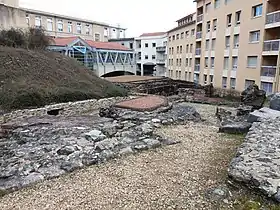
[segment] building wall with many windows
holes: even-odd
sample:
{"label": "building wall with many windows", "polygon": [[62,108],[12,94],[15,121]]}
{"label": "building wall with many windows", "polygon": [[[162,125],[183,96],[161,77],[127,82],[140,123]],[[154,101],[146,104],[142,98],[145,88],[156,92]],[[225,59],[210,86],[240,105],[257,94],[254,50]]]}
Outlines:
{"label": "building wall with many windows", "polygon": [[40,11],[24,8],[17,8],[10,5],[4,4],[0,4],[0,9],[1,13],[0,18],[0,24],[1,28],[5,28],[18,27],[22,28],[33,27],[43,27],[47,31],[48,35],[55,37],[64,37],[79,36],[84,39],[99,41],[107,41],[111,38],[125,38],[125,29],[118,26],[116,27],[110,25],[105,23],[96,22],[91,20],[87,20],[73,17],[61,15]]}
{"label": "building wall with many windows", "polygon": [[178,25],[177,27],[172,29],[173,30],[168,31],[168,70],[167,75],[174,79],[178,79],[190,81],[193,81],[193,77],[194,57],[195,53],[194,49],[195,37],[195,14],[191,14],[177,21]]}
{"label": "building wall with many windows", "polygon": [[[220,87],[230,89],[236,89],[241,91],[249,85],[255,83],[268,93],[280,91],[279,82],[280,23],[280,1],[276,0],[261,1],[257,0],[196,0],[197,5],[195,23],[195,40],[189,39],[177,39],[181,32],[179,28],[168,33],[172,34],[168,44],[172,48],[174,48],[173,61],[169,61],[171,64],[169,70],[170,76],[174,78],[179,77],[182,79],[198,81],[200,84],[213,83],[215,87]],[[180,65],[180,56],[182,56],[182,67],[184,60],[183,56],[189,56],[182,49],[182,53],[175,58],[174,57],[177,52],[177,45],[179,45],[179,52],[181,52],[180,47],[191,43],[194,47],[193,51],[192,66],[191,70],[193,77],[184,76],[175,65],[178,57]],[[172,59],[172,49],[167,55]],[[178,70],[177,77],[174,68],[175,66]],[[172,39],[175,34],[175,40]],[[191,26],[184,26],[186,28]]]}

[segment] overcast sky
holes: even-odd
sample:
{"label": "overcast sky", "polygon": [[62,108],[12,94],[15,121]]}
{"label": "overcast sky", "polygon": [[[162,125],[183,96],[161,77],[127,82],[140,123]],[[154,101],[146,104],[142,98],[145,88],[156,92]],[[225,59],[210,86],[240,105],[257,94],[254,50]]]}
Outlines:
{"label": "overcast sky", "polygon": [[175,20],[195,11],[195,5],[192,0],[141,0],[137,1],[133,0],[63,0],[20,0],[20,6],[35,9],[72,16],[104,22],[115,25],[119,24],[123,27],[127,28],[127,37],[134,36],[138,36],[143,33],[148,32],[153,32],[166,31],[176,26]]}

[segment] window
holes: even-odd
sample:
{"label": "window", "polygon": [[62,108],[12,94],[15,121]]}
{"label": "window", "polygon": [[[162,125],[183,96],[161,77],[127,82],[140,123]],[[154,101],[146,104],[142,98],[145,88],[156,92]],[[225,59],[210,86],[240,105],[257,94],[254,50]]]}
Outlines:
{"label": "window", "polygon": [[252,12],[253,14],[252,13],[253,17],[258,17],[262,15],[263,5],[261,4],[256,6],[255,6],[251,9],[253,10]]}
{"label": "window", "polygon": [[145,59],[147,60],[148,59],[148,55],[145,55]]}
{"label": "window", "polygon": [[179,61],[179,65],[180,67],[182,63],[182,59],[180,57]]}
{"label": "window", "polygon": [[95,41],[101,41],[100,38],[100,34],[99,33],[95,33]]}
{"label": "window", "polygon": [[210,83],[213,84],[214,79],[214,75],[210,75]]}
{"label": "window", "polygon": [[214,68],[215,64],[215,58],[213,57],[211,57],[211,68]]}
{"label": "window", "polygon": [[184,39],[184,32],[182,32],[181,35],[181,39]]}
{"label": "window", "polygon": [[189,45],[186,45],[186,53],[188,53],[189,49]]}
{"label": "window", "polygon": [[217,19],[214,19],[213,22],[213,31],[216,31],[217,29]]}
{"label": "window", "polygon": [[250,32],[250,40],[251,44],[253,42],[259,42],[260,40],[260,30],[256,31],[254,31]]}
{"label": "window", "polygon": [[225,49],[227,49],[227,51],[230,47],[230,36],[226,36],[225,43]]}
{"label": "window", "polygon": [[240,24],[241,16],[241,11],[237,11],[239,12],[236,12],[235,17],[235,24],[236,26]]}
{"label": "window", "polygon": [[40,16],[36,16],[35,19],[35,27],[41,27],[42,26],[41,23],[41,17]]}
{"label": "window", "polygon": [[189,37],[189,31],[186,31],[185,34],[186,34],[186,38]]}
{"label": "window", "polygon": [[176,37],[177,41],[179,38],[179,34],[177,34]]}
{"label": "window", "polygon": [[227,87],[227,77],[222,77],[222,87],[226,89]]}
{"label": "window", "polygon": [[82,30],[81,23],[77,23],[77,33],[81,34],[82,32]]}
{"label": "window", "polygon": [[191,81],[191,75],[192,75],[190,71],[189,73],[189,81]]}
{"label": "window", "polygon": [[182,53],[182,46],[180,46],[180,53]]}
{"label": "window", "polygon": [[193,44],[190,44],[190,53],[194,52],[193,51]]}
{"label": "window", "polygon": [[106,28],[104,28],[104,37],[108,37],[108,29]]}
{"label": "window", "polygon": [[62,20],[58,20],[57,25],[58,31],[61,32],[63,31],[63,21]]}
{"label": "window", "polygon": [[148,48],[148,43],[145,43],[145,48]]}
{"label": "window", "polygon": [[179,71],[179,80],[181,77],[181,71]]}
{"label": "window", "polygon": [[206,31],[209,32],[210,32],[211,28],[211,22],[209,20],[206,25]]}
{"label": "window", "polygon": [[191,36],[194,36],[195,34],[195,29],[192,29],[191,32]]}
{"label": "window", "polygon": [[230,27],[231,26],[232,18],[232,14],[228,14],[227,17],[227,27]]}
{"label": "window", "polygon": [[179,59],[177,57],[176,62],[176,66],[180,65],[179,64]]}
{"label": "window", "polygon": [[205,68],[208,68],[209,62],[209,58],[207,57],[205,57]]}
{"label": "window", "polygon": [[269,94],[273,93],[273,83],[265,82],[261,82],[261,89],[266,91],[267,94]]}
{"label": "window", "polygon": [[231,0],[225,0],[225,4],[227,5]]}
{"label": "window", "polygon": [[212,51],[215,50],[216,43],[216,39],[212,39],[212,43],[211,48]]}
{"label": "window", "polygon": [[239,47],[239,35],[237,34],[235,35],[234,36],[234,49],[238,49]]}
{"label": "window", "polygon": [[169,37],[169,41],[171,42],[171,38],[172,39],[170,35]]}
{"label": "window", "polygon": [[172,40],[175,40],[175,35],[173,35],[172,38]]}
{"label": "window", "polygon": [[174,48],[172,46],[172,54],[174,54]]}
{"label": "window", "polygon": [[68,32],[71,33],[72,33],[73,29],[72,26],[72,22],[68,22]]}
{"label": "window", "polygon": [[220,4],[220,0],[214,0],[214,7],[215,9],[219,8]]}
{"label": "window", "polygon": [[133,43],[129,43],[130,47],[130,49],[133,49]]}
{"label": "window", "polygon": [[253,80],[247,80],[246,78],[245,83],[245,89],[246,89],[251,85],[255,84],[255,81]]}
{"label": "window", "polygon": [[236,87],[236,79],[235,78],[231,78],[230,81],[230,85],[231,89],[235,89]]}
{"label": "window", "polygon": [[90,25],[88,24],[86,24],[85,29],[87,35],[91,34],[90,33]]}
{"label": "window", "polygon": [[47,18],[47,30],[49,31],[53,31],[53,22],[51,18]]}
{"label": "window", "polygon": [[179,46],[177,46],[177,55],[179,52]]}
{"label": "window", "polygon": [[152,55],[152,59],[155,60],[156,58],[156,56],[154,55]]}
{"label": "window", "polygon": [[229,66],[229,57],[224,57],[224,70],[228,70]]}
{"label": "window", "polygon": [[207,82],[207,75],[205,73],[204,78],[204,83],[206,86]]}
{"label": "window", "polygon": [[152,43],[152,46],[153,48],[156,47],[156,43]]}
{"label": "window", "polygon": [[257,61],[258,57],[256,56],[248,56],[247,59],[247,67],[252,68],[256,68],[257,66]]}
{"label": "window", "polygon": [[186,60],[186,66],[187,68],[189,64],[188,61],[189,61],[187,57]]}
{"label": "window", "polygon": [[190,58],[189,61],[189,67],[192,67],[192,58]]}
{"label": "window", "polygon": [[207,3],[205,8],[205,12],[208,13],[211,7],[211,3]]}
{"label": "window", "polygon": [[232,70],[235,71],[237,70],[238,64],[238,57],[232,57]]}
{"label": "window", "polygon": [[194,74],[194,81],[195,83],[199,83],[199,74]]}
{"label": "window", "polygon": [[210,40],[206,40],[205,45],[205,50],[208,51],[209,49],[210,44]]}
{"label": "window", "polygon": [[122,43],[120,44],[123,46],[126,44]]}
{"label": "window", "polygon": [[30,19],[29,14],[26,14],[26,22],[29,27],[30,24]]}

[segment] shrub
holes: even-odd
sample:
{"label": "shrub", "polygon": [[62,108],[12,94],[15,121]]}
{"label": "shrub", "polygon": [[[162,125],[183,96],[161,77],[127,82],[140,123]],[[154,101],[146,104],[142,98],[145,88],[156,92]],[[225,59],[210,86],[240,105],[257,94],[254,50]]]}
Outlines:
{"label": "shrub", "polygon": [[52,39],[45,34],[45,30],[42,28],[29,28],[28,30],[24,31],[20,29],[10,28],[12,29],[6,30],[1,30],[0,33],[0,45],[9,47],[31,49],[44,49],[48,46],[49,46],[52,40]]}
{"label": "shrub", "polygon": [[111,85],[107,87],[104,92],[105,97],[124,97],[128,95],[128,90],[125,89],[119,86],[115,86]]}

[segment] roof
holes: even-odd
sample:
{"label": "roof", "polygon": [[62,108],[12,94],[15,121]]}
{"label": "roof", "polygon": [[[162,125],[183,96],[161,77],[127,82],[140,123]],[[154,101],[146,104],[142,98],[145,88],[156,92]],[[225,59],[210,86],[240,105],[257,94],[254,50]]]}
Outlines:
{"label": "roof", "polygon": [[171,29],[171,30],[168,31],[168,33],[178,30],[187,26],[195,24],[197,22],[194,20],[190,22],[184,24]]}
{"label": "roof", "polygon": [[133,41],[136,39],[134,38],[120,38],[116,39],[109,39],[109,42],[113,42],[124,41]]}
{"label": "roof", "polygon": [[197,13],[193,12],[195,13],[192,13],[188,15],[183,17],[176,21],[177,22],[181,21],[187,18],[195,15]]}
{"label": "roof", "polygon": [[90,40],[86,40],[86,43],[92,47],[99,49],[117,50],[130,51],[132,50],[118,43],[110,42],[98,42]]}
{"label": "roof", "polygon": [[53,40],[53,45],[58,46],[66,46],[70,44],[79,38],[80,37],[59,37],[51,39]]}
{"label": "roof", "polygon": [[167,33],[165,32],[154,32],[152,33],[144,33],[141,35],[139,36],[142,37],[156,36],[166,35],[165,34]]}
{"label": "roof", "polygon": [[91,47],[98,49],[117,50],[127,51],[131,51],[132,50],[118,43],[110,42],[98,42],[90,40],[83,40],[82,38],[78,37],[58,37],[51,40],[53,40],[53,45],[56,46],[65,46],[69,45],[75,41],[79,39],[79,40],[83,41]]}

